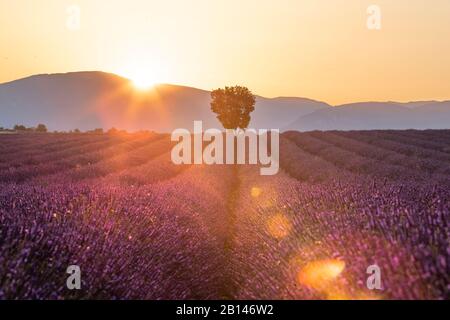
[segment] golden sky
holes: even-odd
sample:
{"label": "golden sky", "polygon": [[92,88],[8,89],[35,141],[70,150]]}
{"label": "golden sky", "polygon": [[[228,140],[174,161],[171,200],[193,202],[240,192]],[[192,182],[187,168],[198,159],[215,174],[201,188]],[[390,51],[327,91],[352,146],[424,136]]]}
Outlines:
{"label": "golden sky", "polygon": [[[254,93],[269,97],[280,96],[303,96],[334,104],[372,100],[384,101],[389,100],[401,101],[439,99],[450,99],[450,0],[444,0],[171,0],[0,0],[0,83],[35,74],[90,70],[108,71],[133,78],[146,78],[150,81],[181,84],[206,89],[237,84],[248,86]],[[377,4],[381,11],[381,30],[370,30],[367,26],[368,6]],[[74,16],[73,4],[80,9],[79,29]]]}

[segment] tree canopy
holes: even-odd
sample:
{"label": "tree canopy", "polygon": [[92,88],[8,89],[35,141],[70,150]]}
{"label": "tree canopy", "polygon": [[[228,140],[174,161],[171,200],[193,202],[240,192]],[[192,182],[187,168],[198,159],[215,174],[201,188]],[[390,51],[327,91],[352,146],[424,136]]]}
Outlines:
{"label": "tree canopy", "polygon": [[38,126],[36,128],[36,132],[47,132],[47,127],[43,124],[38,124]]}
{"label": "tree canopy", "polygon": [[236,86],[232,87],[225,87],[224,89],[220,88],[212,91],[211,94],[212,101],[211,106],[212,111],[216,113],[218,119],[222,124],[225,129],[238,129],[236,128],[244,129],[248,127],[251,118],[250,113],[254,110],[255,98],[251,91],[248,88],[240,86]]}

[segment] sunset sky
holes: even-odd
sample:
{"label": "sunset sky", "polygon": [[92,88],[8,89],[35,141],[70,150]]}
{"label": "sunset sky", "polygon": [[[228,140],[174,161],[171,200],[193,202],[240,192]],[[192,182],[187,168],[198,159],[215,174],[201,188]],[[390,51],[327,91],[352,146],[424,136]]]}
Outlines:
{"label": "sunset sky", "polygon": [[[450,0],[444,0],[229,0],[121,0],[0,0],[0,83],[36,74],[89,70],[102,70],[133,78],[144,78],[149,81],[180,84],[206,89],[237,84],[248,86],[254,93],[269,97],[280,96],[302,96],[335,104],[372,100],[390,100],[401,101],[439,99],[450,99]],[[373,3],[381,8],[381,30],[368,30],[367,25],[367,9]],[[76,4],[80,9],[80,28],[72,28],[70,23],[73,11],[67,8]]]}

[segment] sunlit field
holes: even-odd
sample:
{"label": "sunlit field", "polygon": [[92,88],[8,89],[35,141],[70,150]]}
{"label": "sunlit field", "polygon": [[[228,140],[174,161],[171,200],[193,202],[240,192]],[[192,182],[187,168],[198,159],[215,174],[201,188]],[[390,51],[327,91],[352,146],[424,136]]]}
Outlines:
{"label": "sunlit field", "polygon": [[[0,299],[285,299],[448,299],[449,270],[450,150],[450,130],[418,131],[288,132],[280,136],[281,171],[275,176],[261,176],[257,165],[173,165],[170,156],[172,144],[169,135],[151,133],[83,134],[1,134],[0,142]],[[78,264],[82,272],[81,290],[68,290],[66,286],[66,267]],[[382,272],[382,290],[368,290],[366,267],[377,264]]]}

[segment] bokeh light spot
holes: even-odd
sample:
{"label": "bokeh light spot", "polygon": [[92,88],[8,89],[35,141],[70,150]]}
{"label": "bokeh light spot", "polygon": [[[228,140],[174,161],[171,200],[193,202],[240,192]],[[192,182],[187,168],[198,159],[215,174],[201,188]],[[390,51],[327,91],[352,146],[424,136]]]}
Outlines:
{"label": "bokeh light spot", "polygon": [[252,187],[251,190],[251,196],[255,198],[259,197],[261,195],[262,191],[259,187]]}
{"label": "bokeh light spot", "polygon": [[282,213],[278,213],[272,217],[268,219],[267,224],[267,229],[270,235],[277,239],[281,239],[287,236],[290,232],[292,228],[292,225],[288,218],[283,214]]}

